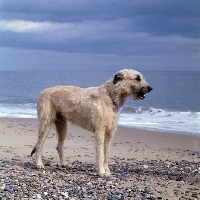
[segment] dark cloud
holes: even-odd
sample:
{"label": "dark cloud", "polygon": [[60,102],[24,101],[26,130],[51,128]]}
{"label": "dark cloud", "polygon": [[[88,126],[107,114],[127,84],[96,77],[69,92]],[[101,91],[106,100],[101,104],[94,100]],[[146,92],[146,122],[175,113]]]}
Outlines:
{"label": "dark cloud", "polygon": [[[135,62],[139,66],[139,61],[146,66],[147,64],[158,66],[159,64],[166,67],[169,62],[174,62],[177,67],[179,59],[179,65],[186,69],[185,62],[182,58],[187,59],[187,63],[191,62],[195,69],[199,67],[200,25],[200,4],[199,0],[175,0],[161,1],[153,0],[149,1],[143,0],[126,0],[122,1],[114,0],[101,1],[85,0],[62,0],[58,1],[50,0],[37,1],[33,0],[28,1],[24,0],[13,1],[9,0],[0,0],[1,9],[0,30],[0,47],[9,49],[33,51],[47,51],[66,53],[79,54],[82,59],[85,54],[109,55],[112,61],[111,63],[115,63],[117,54],[121,63],[123,59],[127,59],[126,65],[129,66],[128,63]],[[107,56],[105,61],[109,62]],[[95,58],[100,61],[100,57]],[[87,65],[86,59],[84,64]],[[146,55],[147,59],[143,59]],[[57,60],[56,58],[53,63]]]}
{"label": "dark cloud", "polygon": [[98,1],[88,0],[84,1],[78,0],[67,0],[69,1],[62,0],[58,2],[53,0],[34,1],[32,0],[28,1],[24,0],[14,1],[7,0],[1,2],[2,12],[2,18],[9,19],[18,19],[30,21],[47,21],[63,23],[66,22],[72,22],[76,23],[86,21],[103,21],[116,20],[120,18],[124,18],[129,19],[132,23],[132,27],[126,27],[130,30],[135,31],[135,30],[158,35],[175,35],[177,34],[186,37],[200,37],[200,0],[192,0],[190,1],[186,0],[150,1],[139,0],[137,1],[128,0],[122,1]]}

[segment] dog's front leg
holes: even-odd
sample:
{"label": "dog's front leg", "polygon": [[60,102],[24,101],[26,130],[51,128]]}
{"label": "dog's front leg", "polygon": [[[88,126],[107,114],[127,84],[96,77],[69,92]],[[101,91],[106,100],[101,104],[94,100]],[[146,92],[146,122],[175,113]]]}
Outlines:
{"label": "dog's front leg", "polygon": [[110,171],[108,165],[109,158],[110,154],[110,149],[111,141],[113,137],[113,132],[108,132],[105,134],[104,149],[104,166],[105,172],[107,176],[110,175]]}
{"label": "dog's front leg", "polygon": [[97,132],[96,133],[96,149],[97,165],[97,169],[98,173],[100,176],[104,176],[105,175],[105,171],[103,163],[104,163],[104,144],[105,132],[103,131],[99,131]]}

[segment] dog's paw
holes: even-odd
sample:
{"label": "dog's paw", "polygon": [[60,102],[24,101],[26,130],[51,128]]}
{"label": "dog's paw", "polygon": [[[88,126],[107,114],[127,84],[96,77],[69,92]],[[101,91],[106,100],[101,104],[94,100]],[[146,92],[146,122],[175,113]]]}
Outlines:
{"label": "dog's paw", "polygon": [[107,166],[107,168],[105,168],[105,173],[110,174],[110,170]]}
{"label": "dog's paw", "polygon": [[72,166],[72,165],[65,163],[67,164],[62,164],[61,167],[67,169],[71,168]]}
{"label": "dog's paw", "polygon": [[110,171],[108,172],[104,172],[102,173],[100,172],[97,174],[101,177],[109,177],[111,175]]}
{"label": "dog's paw", "polygon": [[112,174],[110,172],[106,172],[102,175],[105,177],[108,177]]}
{"label": "dog's paw", "polygon": [[44,164],[37,164],[36,167],[36,169],[41,170],[39,169],[44,169]]}

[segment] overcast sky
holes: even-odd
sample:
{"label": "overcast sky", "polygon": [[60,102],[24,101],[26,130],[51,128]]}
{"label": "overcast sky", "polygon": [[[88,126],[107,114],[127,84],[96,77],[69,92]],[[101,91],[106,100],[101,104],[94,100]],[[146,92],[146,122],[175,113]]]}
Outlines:
{"label": "overcast sky", "polygon": [[117,70],[125,68],[130,68],[143,71],[148,70],[200,70],[200,0],[194,0],[117,0],[37,0],[0,0],[0,70],[9,70],[55,69],[59,70],[66,69],[71,69],[94,70],[98,69],[107,70]]}

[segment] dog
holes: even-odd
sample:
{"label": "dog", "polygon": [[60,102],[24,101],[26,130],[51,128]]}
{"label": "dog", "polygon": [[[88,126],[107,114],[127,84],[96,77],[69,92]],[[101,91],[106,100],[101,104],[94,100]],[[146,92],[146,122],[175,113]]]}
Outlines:
{"label": "dog", "polygon": [[145,98],[145,94],[150,92],[152,88],[145,80],[144,76],[137,71],[130,69],[125,69],[117,72],[112,79],[109,80],[104,84],[98,87],[81,88],[73,86],[57,86],[48,88],[40,93],[37,103],[37,111],[39,127],[38,140],[31,153],[31,157],[36,151],[36,165],[38,169],[44,168],[42,160],[42,150],[44,142],[49,132],[51,125],[55,124],[58,137],[58,141],[57,148],[60,160],[61,166],[68,167],[63,153],[64,143],[67,133],[68,120],[69,121],[87,130],[94,132],[96,140],[97,173],[101,176],[109,176],[110,172],[108,165],[111,141],[117,128],[118,121],[120,112],[120,108],[131,95],[136,100],[142,100]]}

